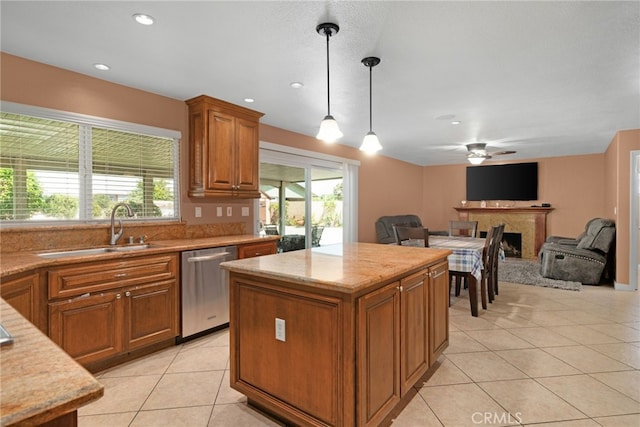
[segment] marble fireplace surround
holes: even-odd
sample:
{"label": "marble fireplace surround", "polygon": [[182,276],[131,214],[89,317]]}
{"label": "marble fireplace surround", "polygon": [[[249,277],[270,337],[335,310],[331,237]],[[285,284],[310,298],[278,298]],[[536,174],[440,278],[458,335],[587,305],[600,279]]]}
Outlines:
{"label": "marble fireplace surround", "polygon": [[520,233],[522,237],[522,259],[535,259],[540,249],[546,238],[546,215],[554,209],[552,208],[534,207],[488,207],[484,208],[468,207],[455,207],[461,221],[478,221],[478,231],[488,231],[491,226],[503,223],[505,224],[505,232]]}

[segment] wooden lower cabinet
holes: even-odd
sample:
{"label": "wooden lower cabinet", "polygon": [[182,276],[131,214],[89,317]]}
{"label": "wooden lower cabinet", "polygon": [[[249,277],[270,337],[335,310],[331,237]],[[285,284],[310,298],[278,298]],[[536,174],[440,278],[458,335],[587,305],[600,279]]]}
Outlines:
{"label": "wooden lower cabinet", "polygon": [[[85,366],[98,363],[120,355],[171,339],[179,335],[178,308],[177,255],[168,256],[164,255],[160,257],[149,257],[148,261],[153,267],[159,263],[170,267],[163,267],[162,277],[173,277],[166,280],[152,280],[159,274],[155,267],[150,269],[150,280],[145,283],[144,273],[137,270],[144,268],[140,258],[120,262],[111,274],[101,263],[83,264],[77,266],[66,266],[56,269],[54,274],[49,275],[50,289],[59,289],[60,277],[72,279],[77,274],[85,278],[93,272],[104,274],[113,286],[119,282],[112,277],[120,277],[123,283],[129,283],[134,276],[136,284],[104,290],[105,285],[95,282],[96,288],[103,290],[75,295],[50,300],[48,304],[49,308],[49,336],[79,363]],[[130,268],[136,270],[135,275],[123,276],[122,272]],[[86,291],[88,285],[82,285],[81,290]]]}
{"label": "wooden lower cabinet", "polygon": [[271,241],[246,244],[238,246],[238,259],[250,258],[264,255],[275,254],[277,251],[277,241]]}
{"label": "wooden lower cabinet", "polygon": [[[332,426],[378,426],[396,408],[403,398],[435,362],[436,358],[448,344],[448,265],[446,261],[413,273],[359,296],[337,293],[232,271],[230,275],[230,289],[231,387],[246,395],[250,403],[295,425]],[[279,318],[283,321],[284,340],[278,338]]]}
{"label": "wooden lower cabinet", "polygon": [[449,327],[448,323],[449,297],[449,286],[448,263],[444,262],[436,265],[431,268],[429,274],[429,342],[430,364],[434,364],[437,359],[447,347],[449,343]]}
{"label": "wooden lower cabinet", "polygon": [[27,275],[3,279],[0,285],[0,296],[23,316],[32,323],[40,328],[40,320],[39,311],[40,305],[38,288],[39,290],[40,276],[38,273],[30,273]]}

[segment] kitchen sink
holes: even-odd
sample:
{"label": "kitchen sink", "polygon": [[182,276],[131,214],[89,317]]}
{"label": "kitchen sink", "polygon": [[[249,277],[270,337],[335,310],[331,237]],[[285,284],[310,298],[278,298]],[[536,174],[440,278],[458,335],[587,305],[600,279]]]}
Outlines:
{"label": "kitchen sink", "polygon": [[148,249],[152,247],[152,245],[146,244],[136,244],[138,245],[115,246],[111,247],[93,248],[70,250],[54,252],[41,253],[37,255],[44,258],[59,258],[83,256],[94,255],[116,252],[125,252]]}

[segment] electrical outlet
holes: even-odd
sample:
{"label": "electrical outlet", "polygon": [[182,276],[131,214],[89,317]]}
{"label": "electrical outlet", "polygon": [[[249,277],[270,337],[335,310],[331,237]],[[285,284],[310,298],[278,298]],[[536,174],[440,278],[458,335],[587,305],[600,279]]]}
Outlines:
{"label": "electrical outlet", "polygon": [[285,320],[277,318],[275,318],[275,336],[276,340],[278,340],[284,342],[286,341],[286,333]]}
{"label": "electrical outlet", "polygon": [[229,217],[233,215],[233,208],[231,207],[227,207],[227,216]]}
{"label": "electrical outlet", "polygon": [[222,207],[217,207],[216,209],[216,213],[217,217],[221,217],[222,215]]}
{"label": "electrical outlet", "polygon": [[201,207],[195,207],[195,216],[196,218],[200,218],[202,215]]}
{"label": "electrical outlet", "polygon": [[249,216],[249,208],[247,207],[242,207],[242,216],[245,217]]}

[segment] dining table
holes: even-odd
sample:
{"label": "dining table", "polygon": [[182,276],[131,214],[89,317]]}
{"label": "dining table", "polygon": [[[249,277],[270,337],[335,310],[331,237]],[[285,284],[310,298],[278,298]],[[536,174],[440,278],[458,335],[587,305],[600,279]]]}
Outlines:
{"label": "dining table", "polygon": [[443,249],[447,249],[453,252],[448,256],[449,270],[465,275],[468,281],[469,297],[472,316],[477,317],[478,313],[477,283],[481,283],[481,296],[483,309],[487,309],[485,284],[482,279],[482,271],[484,267],[483,260],[483,253],[485,245],[485,238],[478,238],[458,236],[449,236],[429,235],[428,245],[432,248]]}

